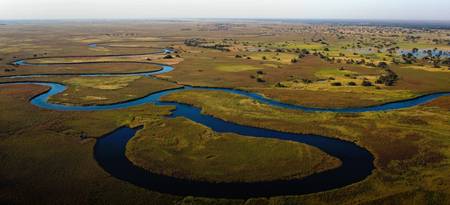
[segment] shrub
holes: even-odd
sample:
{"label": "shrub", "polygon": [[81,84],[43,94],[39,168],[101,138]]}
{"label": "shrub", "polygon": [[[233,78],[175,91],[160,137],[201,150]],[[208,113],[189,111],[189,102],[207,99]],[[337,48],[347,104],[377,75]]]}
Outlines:
{"label": "shrub", "polygon": [[361,85],[364,86],[373,86],[373,84],[369,81],[368,80],[364,80]]}
{"label": "shrub", "polygon": [[333,86],[342,86],[342,83],[340,82],[334,82],[330,84]]}
{"label": "shrub", "polygon": [[274,86],[276,87],[283,88],[287,87],[287,86],[279,82]]}
{"label": "shrub", "polygon": [[173,59],[173,56],[171,55],[167,55],[162,58],[164,59]]}
{"label": "shrub", "polygon": [[377,84],[385,84],[387,86],[391,86],[395,84],[395,83],[398,79],[398,75],[396,73],[389,69],[387,69],[376,81]]}
{"label": "shrub", "polygon": [[356,86],[356,83],[354,82],[348,82],[348,85],[351,86]]}
{"label": "shrub", "polygon": [[388,66],[389,65],[385,62],[379,62],[377,66],[381,68],[387,68]]}

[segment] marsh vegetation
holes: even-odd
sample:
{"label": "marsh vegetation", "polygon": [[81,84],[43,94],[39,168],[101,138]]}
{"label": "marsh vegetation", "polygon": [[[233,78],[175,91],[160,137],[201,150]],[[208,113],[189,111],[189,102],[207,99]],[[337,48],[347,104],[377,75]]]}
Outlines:
{"label": "marsh vegetation", "polygon": [[[322,135],[354,142],[374,153],[376,170],[366,180],[338,189],[309,195],[237,200],[200,198],[187,196],[176,196],[145,190],[112,177],[100,168],[92,156],[95,139],[121,126],[145,126],[127,145],[127,156],[134,164],[154,172],[176,177],[216,182],[243,181],[260,181],[302,177],[339,166],[340,162],[317,148],[285,141],[243,137],[232,134],[218,134],[203,126],[183,118],[167,119],[172,107],[145,105],[124,109],[95,112],[49,111],[29,105],[29,99],[48,88],[34,85],[0,85],[0,163],[1,201],[10,204],[38,203],[45,204],[115,204],[156,202],[161,204],[446,204],[450,199],[450,148],[450,98],[445,96],[421,106],[387,112],[347,113],[322,113],[294,111],[262,104],[245,97],[217,91],[185,91],[166,96],[164,100],[192,104],[204,113],[235,123],[287,132]],[[144,21],[136,24],[117,22],[80,25],[74,22],[56,26],[30,25],[1,25],[0,30],[0,76],[36,74],[119,73],[145,72],[159,70],[158,62],[174,66],[174,71],[150,77],[136,76],[52,76],[29,78],[0,78],[0,82],[25,81],[45,81],[62,83],[69,87],[66,91],[50,98],[50,102],[77,105],[110,104],[140,98],[149,94],[186,85],[210,87],[224,87],[254,92],[283,102],[312,107],[336,108],[341,107],[364,107],[413,98],[425,94],[450,91],[449,52],[450,30],[386,26],[367,26],[262,22],[252,23],[179,22],[165,23]],[[174,53],[152,53],[160,48],[172,48]],[[37,65],[17,65],[12,63],[22,59]]]}

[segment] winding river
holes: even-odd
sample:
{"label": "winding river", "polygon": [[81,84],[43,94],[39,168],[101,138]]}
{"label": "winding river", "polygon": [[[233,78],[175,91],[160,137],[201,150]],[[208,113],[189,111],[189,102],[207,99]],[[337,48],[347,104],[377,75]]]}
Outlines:
{"label": "winding river", "polygon": [[[194,181],[156,174],[141,168],[129,161],[125,155],[125,148],[127,143],[141,127],[134,128],[122,127],[97,140],[94,150],[94,156],[100,166],[114,177],[153,191],[177,195],[226,198],[243,198],[309,194],[343,187],[363,180],[371,174],[374,169],[374,158],[370,152],[354,143],[324,136],[289,133],[272,130],[241,125],[219,119],[208,115],[202,114],[200,109],[189,105],[173,102],[162,102],[160,98],[172,93],[188,90],[214,90],[241,95],[272,106],[288,109],[299,110],[310,112],[362,112],[391,110],[410,107],[425,103],[442,96],[450,95],[450,93],[437,93],[423,96],[412,99],[375,106],[356,108],[340,108],[334,109],[312,108],[284,103],[271,99],[266,98],[258,94],[240,90],[225,88],[215,88],[184,86],[180,88],[160,91],[138,99],[109,105],[75,106],[48,103],[48,97],[64,92],[66,85],[52,82],[10,82],[1,84],[33,84],[50,87],[49,91],[39,94],[30,100],[33,105],[46,109],[64,111],[94,111],[120,109],[150,103],[160,106],[174,106],[175,108],[169,117],[183,117],[208,127],[218,133],[233,133],[245,136],[279,139],[301,143],[316,147],[328,154],[339,159],[343,163],[339,167],[318,173],[299,179],[270,181],[247,183],[236,182],[228,183],[214,183],[202,181]],[[155,64],[162,66],[160,70],[156,71],[137,73],[59,74],[42,74],[9,76],[4,78],[22,79],[58,75],[103,76],[127,75],[154,76],[172,71],[173,67],[167,65]],[[19,66],[34,65],[49,65],[47,64],[30,64],[23,60],[13,62]],[[162,52],[170,52],[168,49]]]}

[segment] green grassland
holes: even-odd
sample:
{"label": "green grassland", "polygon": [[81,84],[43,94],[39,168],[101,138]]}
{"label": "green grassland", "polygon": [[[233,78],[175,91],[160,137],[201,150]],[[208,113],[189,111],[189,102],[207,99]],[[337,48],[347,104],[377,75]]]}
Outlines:
{"label": "green grassland", "polygon": [[134,99],[143,97],[151,93],[167,89],[179,87],[175,84],[146,77],[134,76],[127,77],[80,77],[68,78],[67,80],[63,80],[62,83],[68,85],[68,89],[63,93],[54,96],[49,100],[52,102],[67,104],[89,105],[96,104],[110,104]]}
{"label": "green grassland", "polygon": [[81,133],[86,133],[90,137],[98,137],[112,131],[120,126],[132,124],[133,118],[140,116],[146,116],[149,120],[168,113],[168,108],[159,108],[149,105],[118,111],[94,112],[58,112],[39,109],[29,104],[28,99],[34,95],[46,90],[43,86],[31,86],[17,85],[13,86],[2,87],[0,91],[1,95],[0,102],[2,108],[9,108],[2,111],[0,122],[2,129],[0,134],[1,160],[0,179],[2,184],[1,188],[0,202],[7,204],[30,204],[34,203],[51,204],[63,204],[112,203],[140,203],[151,201],[157,198],[159,204],[171,204],[180,199],[146,191],[118,180],[112,178],[99,167],[92,156],[93,148],[95,141],[91,139],[83,140],[79,137]]}
{"label": "green grassland", "polygon": [[[340,138],[353,141],[369,149],[376,157],[375,161],[377,168],[375,174],[362,182],[343,189],[309,196],[276,199],[282,204],[299,200],[309,202],[313,201],[334,204],[344,203],[347,199],[338,193],[358,193],[359,195],[351,200],[378,201],[388,201],[396,199],[395,195],[413,195],[425,193],[446,198],[450,196],[448,184],[450,167],[449,137],[450,137],[448,97],[440,99],[434,104],[396,111],[376,113],[348,114],[322,113],[310,113],[273,108],[269,106],[260,104],[244,97],[213,91],[189,91],[168,95],[164,100],[186,103],[201,107],[203,112],[226,120],[248,125],[292,132],[319,134]],[[432,202],[434,199],[422,198],[420,199],[408,199],[419,203]],[[403,201],[399,200],[397,204],[409,204],[408,200]],[[332,198],[337,201],[325,201]]]}
{"label": "green grassland", "polygon": [[[331,158],[314,148],[299,144],[252,138],[245,138],[234,135],[217,136],[205,128],[195,129],[198,125],[182,119],[167,120],[161,116],[168,115],[169,107],[162,108],[148,105],[114,111],[96,112],[60,112],[41,110],[28,103],[27,99],[38,93],[45,91],[46,87],[31,85],[2,85],[0,103],[2,107],[9,107],[8,111],[2,111],[0,126],[4,128],[0,134],[1,162],[3,167],[1,171],[2,189],[1,201],[7,203],[32,203],[37,201],[47,204],[55,204],[106,203],[110,204],[141,203],[157,200],[154,204],[170,204],[187,199],[147,191],[111,177],[100,168],[91,156],[95,139],[80,139],[81,133],[86,133],[91,138],[96,138],[124,125],[135,126],[144,124],[145,128],[139,132],[139,137],[134,138],[127,153],[132,159],[142,157],[148,162],[148,158],[153,152],[133,153],[137,149],[157,148],[162,151],[174,151],[178,148],[170,148],[170,143],[176,141],[190,143],[186,155],[177,155],[165,162],[170,168],[170,163],[183,158],[210,157],[210,162],[220,162],[226,164],[218,165],[220,169],[211,169],[210,175],[197,175],[208,179],[215,178],[213,171],[220,175],[229,169],[229,173],[237,174],[227,180],[251,181],[250,173],[239,172],[239,169],[261,174],[259,176],[267,179],[293,177],[298,177],[338,165],[338,161]],[[242,168],[235,163],[257,158],[261,163]],[[277,168],[279,173],[271,172],[273,159],[282,165],[283,162],[288,163]],[[155,136],[165,142],[165,146],[153,141]],[[234,152],[227,150],[231,146],[242,150]],[[246,158],[247,154],[252,154],[255,158]],[[178,132],[173,132],[175,127],[181,127]],[[199,135],[188,135],[188,130]],[[309,160],[305,163],[298,163],[298,160]],[[161,129],[157,133],[153,132],[155,128]],[[157,160],[161,152],[152,159]],[[258,173],[262,167],[266,172]],[[197,151],[203,147],[208,150]],[[201,165],[205,161],[197,160]],[[197,170],[196,174],[200,174],[202,170]],[[32,115],[33,119],[25,117]],[[215,138],[207,140],[208,136]],[[170,136],[163,134],[170,132]],[[219,159],[230,160],[224,162]],[[288,165],[290,161],[295,165]],[[233,203],[232,199],[226,203]],[[221,203],[215,200],[210,202]]]}
{"label": "green grassland", "polygon": [[29,63],[40,64],[44,64],[67,63],[83,63],[90,62],[88,63],[97,62],[143,62],[158,63],[171,64],[175,64],[182,60],[181,58],[169,59],[164,59],[165,54],[149,54],[145,55],[132,55],[118,56],[96,57],[72,57],[68,58],[68,57],[63,58],[59,57],[51,58],[46,58],[34,59],[28,60]]}
{"label": "green grassland", "polygon": [[286,64],[291,64],[291,60],[296,57],[299,56],[293,53],[282,53],[264,52],[256,52],[258,53],[253,53],[249,55],[251,58],[259,60],[264,60],[263,57],[267,59],[264,61]]}
{"label": "green grassland", "polygon": [[[135,164],[153,172],[180,178],[194,179],[202,181],[223,182],[242,181],[247,182],[299,178],[339,166],[339,160],[331,157],[315,148],[292,142],[286,142],[275,140],[244,137],[232,134],[216,134],[207,128],[183,119],[175,119],[170,121],[145,124],[145,129],[130,141],[127,146],[127,156]],[[178,131],[173,131],[176,126]]]}
{"label": "green grassland", "polygon": [[215,69],[222,71],[229,72],[238,72],[247,71],[256,70],[260,70],[263,68],[254,66],[248,65],[220,65],[215,67]]}
{"label": "green grassland", "polygon": [[[139,72],[146,72],[159,70],[160,66],[149,64],[134,63],[130,62],[131,63],[112,63],[90,64],[64,65],[28,66],[24,66],[16,68],[14,72],[5,72],[3,68],[0,71],[0,76],[20,75],[35,74],[56,74],[66,73],[70,74],[87,73],[116,73]],[[6,66],[6,67],[15,68],[12,66]]]}
{"label": "green grassland", "polygon": [[[180,87],[180,86],[170,82],[162,80],[159,80],[147,77],[135,76],[127,76],[123,77],[119,76],[113,77],[51,77],[27,79],[27,81],[38,81],[57,82],[67,85],[67,90],[54,96],[49,99],[50,102],[71,105],[89,105],[112,104],[144,97],[152,93],[168,89]],[[0,82],[9,82],[14,81],[14,79],[2,79]]]}
{"label": "green grassland", "polygon": [[[379,85],[374,83],[383,70],[379,68],[373,68],[362,66],[341,64],[325,62],[314,56],[310,56],[300,59],[299,63],[284,64],[275,62],[276,67],[267,66],[270,60],[255,59],[238,59],[234,58],[235,53],[226,53],[202,49],[196,53],[197,48],[192,51],[181,54],[185,60],[175,66],[175,71],[164,75],[170,76],[171,80],[184,84],[200,86],[223,87],[230,87],[259,92],[266,96],[286,102],[316,107],[354,107],[380,104],[392,101],[405,99],[432,92],[447,91],[450,83],[450,73],[432,72],[420,69],[413,69],[402,65],[390,67],[400,76],[396,84],[392,86]],[[369,80],[375,86],[361,86],[363,80]],[[343,86],[331,86],[335,82],[339,82]],[[354,82],[357,86],[348,86],[349,82]],[[305,80],[312,81],[307,83],[302,82]],[[259,77],[264,82],[258,82]],[[252,70],[259,68],[262,70]]]}

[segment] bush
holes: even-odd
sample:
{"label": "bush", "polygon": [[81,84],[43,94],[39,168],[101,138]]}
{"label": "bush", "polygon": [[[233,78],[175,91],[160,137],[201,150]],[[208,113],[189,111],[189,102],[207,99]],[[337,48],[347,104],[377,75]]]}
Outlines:
{"label": "bush", "polygon": [[398,75],[396,73],[389,69],[387,69],[384,74],[381,75],[376,81],[377,84],[383,84],[387,86],[391,86],[395,84],[395,83],[398,79]]}
{"label": "bush", "polygon": [[262,82],[266,82],[263,78],[259,77],[257,78],[257,82],[264,83]]}
{"label": "bush", "polygon": [[279,83],[276,84],[275,87],[284,88],[288,87],[287,86],[279,82]]}
{"label": "bush", "polygon": [[292,60],[291,58],[291,63],[297,63],[299,61],[295,58],[293,58]]}
{"label": "bush", "polygon": [[340,82],[334,82],[330,84],[333,86],[342,86],[342,83]]}
{"label": "bush", "polygon": [[348,85],[351,86],[356,86],[356,83],[354,82],[348,82]]}
{"label": "bush", "polygon": [[368,80],[364,80],[361,85],[364,86],[373,86],[373,84],[369,81]]}
{"label": "bush", "polygon": [[167,55],[162,58],[164,59],[173,59],[173,56],[171,55]]}
{"label": "bush", "polygon": [[385,62],[379,62],[377,66],[381,68],[387,68],[388,66],[389,65]]}

